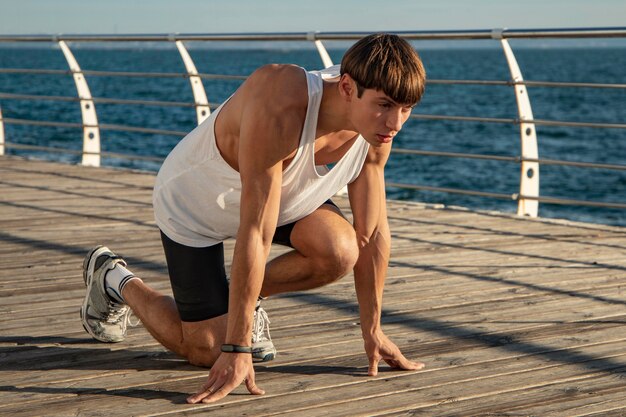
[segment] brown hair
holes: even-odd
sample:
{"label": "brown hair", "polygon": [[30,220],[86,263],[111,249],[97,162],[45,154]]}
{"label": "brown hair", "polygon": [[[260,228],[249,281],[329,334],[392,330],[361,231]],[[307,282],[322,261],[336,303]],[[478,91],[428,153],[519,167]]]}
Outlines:
{"label": "brown hair", "polygon": [[345,53],[341,63],[341,75],[347,73],[356,81],[358,90],[358,98],[362,95],[364,89],[371,89],[382,90],[385,94],[398,103],[414,105],[419,102],[424,92],[425,86],[426,73],[418,54],[412,46],[405,40],[396,35],[380,33],[370,35],[358,41]]}

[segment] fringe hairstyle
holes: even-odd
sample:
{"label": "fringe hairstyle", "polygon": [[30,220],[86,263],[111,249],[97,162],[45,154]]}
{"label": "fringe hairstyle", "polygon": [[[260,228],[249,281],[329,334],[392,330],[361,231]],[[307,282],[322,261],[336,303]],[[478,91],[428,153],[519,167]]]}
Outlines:
{"label": "fringe hairstyle", "polygon": [[358,98],[362,95],[364,89],[372,89],[381,90],[393,100],[400,104],[416,105],[420,100],[425,90],[426,73],[418,54],[412,46],[405,40],[396,35],[391,34],[377,33],[363,38],[353,45],[345,54],[341,63],[341,75],[347,73],[356,81],[358,90]]}

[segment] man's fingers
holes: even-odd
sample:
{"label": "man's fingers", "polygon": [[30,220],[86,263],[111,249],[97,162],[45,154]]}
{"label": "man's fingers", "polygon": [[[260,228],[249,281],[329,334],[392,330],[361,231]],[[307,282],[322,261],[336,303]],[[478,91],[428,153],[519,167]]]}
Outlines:
{"label": "man's fingers", "polygon": [[215,384],[216,380],[215,378],[211,378],[210,374],[207,383],[203,384],[199,391],[192,395],[187,398],[187,403],[196,403],[200,401],[212,393],[211,387]]}
{"label": "man's fingers", "polygon": [[248,376],[245,380],[246,386],[249,392],[254,395],[261,395],[265,394],[265,391],[261,389],[257,386],[255,382],[255,378],[254,374]]}
{"label": "man's fingers", "polygon": [[187,402],[192,404],[197,403],[201,401],[205,398],[212,394],[213,392],[211,388],[206,388],[205,390],[203,386],[203,390],[187,398]]}
{"label": "man's fingers", "polygon": [[408,365],[406,365],[402,366],[402,369],[405,369],[413,371],[417,371],[426,367],[426,364],[423,362],[419,362],[407,361],[408,363]]}
{"label": "man's fingers", "polygon": [[395,368],[399,368],[400,366],[397,360],[393,359],[384,359],[385,361],[390,367]]}
{"label": "man's fingers", "polygon": [[369,361],[368,375],[371,376],[376,376],[378,372],[378,364],[381,358],[377,357],[371,357]]}
{"label": "man's fingers", "polygon": [[217,401],[223,398],[230,393],[231,390],[227,390],[223,387],[206,397],[202,400],[202,403],[212,403]]}
{"label": "man's fingers", "polygon": [[[232,381],[213,391],[208,390],[201,400],[204,403],[212,403],[217,401],[223,398],[233,391],[236,387],[240,385],[240,381],[239,383]],[[246,386],[250,393],[257,395],[262,395],[266,392],[258,387],[257,388],[254,378],[254,374],[245,379]]]}
{"label": "man's fingers", "polygon": [[212,403],[221,399],[228,395],[232,391],[240,384],[229,383],[224,385],[220,388],[213,392],[202,400],[203,403]]}
{"label": "man's fingers", "polygon": [[385,359],[386,363],[393,368],[398,368],[406,370],[418,370],[424,368],[425,364],[421,362],[414,362],[407,359],[402,355],[398,357],[393,359]]}

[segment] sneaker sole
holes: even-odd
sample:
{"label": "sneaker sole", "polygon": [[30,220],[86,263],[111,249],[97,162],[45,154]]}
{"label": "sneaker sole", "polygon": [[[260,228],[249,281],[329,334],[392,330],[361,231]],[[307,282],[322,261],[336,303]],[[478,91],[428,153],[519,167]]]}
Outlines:
{"label": "sneaker sole", "polygon": [[276,355],[275,353],[267,353],[263,358],[259,358],[253,357],[253,363],[268,362],[274,360]]}
{"label": "sneaker sole", "polygon": [[272,347],[260,348],[254,349],[253,347],[252,359],[254,363],[263,362],[268,362],[273,360],[277,357],[277,352],[276,348],[272,344]]}
{"label": "sneaker sole", "polygon": [[102,244],[91,249],[85,257],[83,261],[83,276],[85,284],[87,288],[86,294],[80,311],[80,316],[82,325],[86,332],[98,341],[109,343],[121,342],[124,339],[118,340],[105,340],[93,333],[88,324],[86,318],[87,306],[92,286],[93,276],[90,277],[87,272],[92,265],[92,261],[95,262],[99,254],[95,254],[100,250],[105,248]]}

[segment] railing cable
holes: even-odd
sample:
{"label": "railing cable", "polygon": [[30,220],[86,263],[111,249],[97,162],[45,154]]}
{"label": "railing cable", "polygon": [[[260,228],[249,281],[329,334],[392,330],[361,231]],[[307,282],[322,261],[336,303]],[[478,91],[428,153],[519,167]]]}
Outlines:
{"label": "railing cable", "polygon": [[519,194],[510,194],[487,192],[440,187],[390,182],[385,182],[386,187],[405,189],[409,189],[419,191],[439,192],[453,194],[484,197],[499,199],[519,201],[521,198],[538,201],[544,203],[567,205],[576,205],[598,207],[609,208],[626,209],[626,204],[620,203],[599,202],[551,197],[520,196]]}
{"label": "railing cable", "polygon": [[593,163],[587,162],[569,161],[549,159],[536,159],[506,156],[479,154],[455,153],[451,152],[429,151],[418,150],[399,148],[392,148],[390,153],[444,157],[470,159],[491,160],[518,163],[525,161],[530,162],[535,162],[547,165],[557,165],[614,170],[626,170],[626,165]]}

